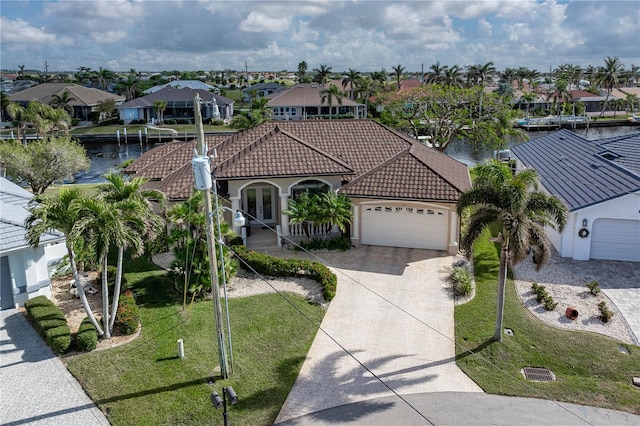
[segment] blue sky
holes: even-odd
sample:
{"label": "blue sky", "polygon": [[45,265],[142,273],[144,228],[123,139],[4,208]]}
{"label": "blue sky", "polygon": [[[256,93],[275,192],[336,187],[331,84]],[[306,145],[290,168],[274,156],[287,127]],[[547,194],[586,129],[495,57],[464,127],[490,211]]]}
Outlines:
{"label": "blue sky", "polygon": [[336,72],[353,68],[359,71],[389,70],[400,63],[408,71],[426,70],[434,63],[463,66],[493,61],[497,69],[522,66],[543,71],[561,64],[602,65],[606,56],[618,56],[627,68],[640,64],[640,0],[606,1],[515,0],[441,1],[348,1],[326,0],[313,1],[95,0],[52,1],[2,0],[0,30],[0,66],[5,69],[43,69],[46,60],[50,71],[75,70],[81,66],[126,71],[134,67],[137,71],[243,69],[246,61],[249,71],[295,70],[300,61],[306,61],[310,70],[324,63]]}

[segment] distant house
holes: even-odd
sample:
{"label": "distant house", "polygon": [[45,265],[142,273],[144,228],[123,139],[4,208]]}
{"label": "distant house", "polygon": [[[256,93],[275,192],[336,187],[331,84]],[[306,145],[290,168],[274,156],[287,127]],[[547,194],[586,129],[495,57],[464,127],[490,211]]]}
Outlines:
{"label": "distant house", "polygon": [[40,240],[40,245],[36,248],[30,247],[25,239],[27,232],[24,222],[28,215],[27,207],[33,198],[32,194],[7,179],[0,177],[0,301],[1,309],[12,309],[23,305],[26,300],[41,295],[49,297],[51,293],[49,274],[66,253],[65,239],[62,233],[55,231],[45,233]]}
{"label": "distant house", "polygon": [[158,114],[154,107],[154,101],[166,101],[166,106],[163,115],[165,121],[170,120],[193,122],[194,116],[193,102],[196,92],[199,96],[202,103],[201,109],[203,119],[231,119],[233,115],[234,101],[224,97],[205,90],[186,88],[176,88],[169,86],[142,97],[136,98],[116,107],[119,114],[119,118],[127,124],[134,120],[143,120],[148,123],[158,118]]}
{"label": "distant house", "polygon": [[[272,117],[275,120],[298,120],[319,117],[328,117],[330,113],[329,108],[328,101],[322,102],[322,95],[321,91],[329,86],[324,86],[314,83],[300,83],[284,91],[272,94],[267,97],[269,101],[268,105],[273,112]],[[355,118],[366,118],[366,114],[365,105],[351,99],[344,95],[340,103],[334,98],[332,108],[331,115],[335,116],[340,115],[351,115]],[[337,87],[342,91],[341,86]]]}
{"label": "distant house", "polygon": [[15,93],[10,95],[10,101],[17,103],[23,106],[27,106],[29,102],[36,101],[46,104],[50,104],[55,95],[61,96],[65,91],[69,93],[72,100],[68,103],[73,109],[72,117],[77,118],[82,121],[87,121],[91,119],[90,115],[96,108],[100,102],[111,99],[118,105],[125,101],[125,97],[97,89],[86,87],[72,83],[43,83]]}
{"label": "distant house", "polygon": [[250,86],[242,90],[245,102],[249,102],[252,101],[251,97],[251,93],[254,89],[259,97],[265,97],[273,93],[277,93],[286,90],[286,87],[278,83],[274,82],[269,82],[267,83],[258,83]]}
{"label": "distant house", "polygon": [[[351,198],[353,218],[348,234],[355,245],[361,244],[419,248],[457,252],[460,229],[460,219],[456,212],[456,203],[460,195],[471,186],[467,166],[442,153],[424,146],[406,135],[371,120],[344,119],[340,120],[321,120],[271,121],[233,135],[205,135],[211,155],[215,150],[217,157],[212,160],[212,171],[216,178],[219,194],[227,199],[232,210],[241,210],[247,214],[249,226],[272,226],[281,230],[283,236],[302,236],[301,224],[289,224],[289,217],[285,212],[289,207],[289,203],[307,191],[336,190]],[[191,161],[196,143],[175,141],[146,152],[125,169],[125,173],[150,179],[149,186],[163,191],[169,200],[184,200],[194,192],[194,176]]]}
{"label": "distant house", "polygon": [[640,262],[640,133],[592,141],[587,140],[567,130],[560,130],[511,148],[517,159],[517,169],[532,168],[539,173],[543,187],[550,194],[556,196],[566,204],[569,210],[568,223],[563,233],[549,230],[551,241],[562,257],[570,257],[577,260],[599,259]]}
{"label": "distant house", "polygon": [[163,84],[154,86],[144,91],[145,94],[153,93],[163,89],[167,87],[179,88],[188,88],[196,90],[214,91],[216,88],[201,81],[197,80],[176,80]]}
{"label": "distant house", "polygon": [[[572,90],[570,102],[579,102],[584,104],[586,112],[600,112],[607,97],[606,93],[603,95],[596,95],[585,91],[579,90]],[[612,94],[608,99],[608,103],[618,99],[617,97]],[[608,109],[611,110],[612,104],[608,104]]]}

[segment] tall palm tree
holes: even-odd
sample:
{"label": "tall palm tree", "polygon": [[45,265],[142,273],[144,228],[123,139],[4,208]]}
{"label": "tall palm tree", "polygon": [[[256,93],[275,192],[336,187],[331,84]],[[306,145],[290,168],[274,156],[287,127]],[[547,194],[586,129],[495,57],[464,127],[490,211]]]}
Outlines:
{"label": "tall palm tree", "polygon": [[347,86],[351,86],[350,87],[349,95],[350,93],[350,99],[354,98],[358,82],[360,78],[360,74],[357,70],[349,68],[347,75],[343,78],[342,83],[342,87],[345,91]]}
{"label": "tall palm tree", "polygon": [[0,121],[4,121],[4,113],[9,104],[11,103],[10,98],[5,92],[0,92],[1,103],[0,112]]}
{"label": "tall palm tree", "polygon": [[531,103],[535,101],[537,97],[534,93],[530,92],[526,92],[521,97],[520,96],[519,103],[524,103],[526,106],[526,110],[527,118],[529,115],[529,107]]}
{"label": "tall palm tree", "polygon": [[496,242],[501,243],[500,266],[498,286],[496,325],[493,340],[502,342],[502,334],[507,268],[508,262],[512,265],[525,259],[530,250],[534,249],[537,271],[549,260],[551,253],[551,245],[544,229],[545,225],[562,231],[567,221],[567,208],[561,201],[538,190],[538,176],[535,170],[529,169],[520,172],[514,176],[511,170],[508,166],[496,161],[492,161],[475,167],[476,177],[471,188],[462,194],[457,203],[457,213],[462,214],[469,209],[471,214],[467,224],[467,228],[461,239],[461,248],[470,254],[474,243],[492,224],[499,224],[501,231]]}
{"label": "tall palm tree", "polygon": [[385,84],[387,80],[387,73],[384,67],[379,71],[375,71],[371,73],[371,78],[375,81],[379,82],[381,85],[385,85]]}
{"label": "tall palm tree", "polygon": [[108,279],[107,272],[109,250],[111,246],[131,248],[135,253],[141,253],[144,248],[143,242],[138,230],[144,229],[145,224],[138,213],[140,209],[140,203],[132,200],[127,200],[111,203],[95,198],[81,198],[74,204],[73,209],[76,216],[76,221],[71,232],[72,238],[84,237],[92,260],[101,264],[102,274],[102,287],[103,329],[106,340],[111,337],[111,315],[115,315],[115,312],[110,313],[109,306]]}
{"label": "tall palm tree", "polygon": [[329,67],[321,63],[320,68],[316,68],[313,70],[316,74],[313,80],[319,83],[324,87],[325,84],[329,77],[331,73],[332,67]]}
{"label": "tall palm tree", "polygon": [[130,73],[127,78],[120,81],[116,87],[116,91],[120,94],[125,96],[126,101],[130,101],[138,96],[140,92],[140,81],[135,74]]}
{"label": "tall palm tree", "polygon": [[501,74],[502,80],[503,82],[509,84],[511,87],[513,84],[513,82],[516,77],[517,70],[512,68],[506,68]]}
{"label": "tall palm tree", "polygon": [[405,67],[402,67],[400,64],[392,68],[393,72],[390,74],[395,77],[397,84],[397,90],[401,89],[400,88],[400,84]]}
{"label": "tall palm tree", "polygon": [[102,90],[108,90],[109,86],[116,78],[116,73],[108,69],[100,67],[98,71],[94,73],[92,79],[92,83],[96,85],[96,87]]}
{"label": "tall palm tree", "polygon": [[463,79],[463,69],[456,65],[451,66],[453,67],[446,67],[442,76],[442,83],[449,86],[462,87]]}
{"label": "tall palm tree", "polygon": [[426,73],[425,80],[428,83],[442,83],[442,77],[447,66],[441,66],[438,60],[436,63],[431,65],[429,68],[430,71]]}
{"label": "tall palm tree", "polygon": [[624,70],[624,66],[620,61],[618,57],[607,57],[605,60],[605,66],[598,67],[595,79],[596,83],[607,90],[607,95],[600,115],[603,117],[612,89],[620,87],[621,78]]}
{"label": "tall palm tree", "polygon": [[66,90],[62,91],[64,92],[58,94],[54,94],[49,104],[50,105],[56,108],[60,108],[68,112],[70,116],[73,116],[74,111],[72,106],[69,103],[77,99],[72,96],[70,92]]}
{"label": "tall palm tree", "polygon": [[640,101],[640,100],[638,96],[639,95],[627,93],[625,98],[626,106],[626,107],[630,113],[634,113],[635,109],[635,105],[639,103]]}
{"label": "tall palm tree", "polygon": [[333,118],[332,117],[332,109],[334,99],[338,102],[338,105],[342,105],[342,94],[337,86],[332,84],[327,88],[320,90],[322,105],[326,101],[329,107],[329,119]]}
{"label": "tall palm tree", "polygon": [[163,116],[164,112],[166,109],[167,105],[167,101],[163,100],[155,100],[153,103],[153,107],[156,112],[156,115],[158,119],[158,124],[162,124],[163,122]]}
{"label": "tall palm tree", "polygon": [[298,65],[297,71],[296,75],[298,79],[298,82],[303,83],[305,82],[305,78],[308,67],[306,61],[301,61]]}
{"label": "tall palm tree", "polygon": [[[158,234],[162,232],[164,223],[161,217],[154,212],[151,201],[158,201],[163,209],[166,201],[163,193],[159,191],[151,189],[145,189],[144,186],[148,181],[147,179],[135,177],[127,181],[121,172],[111,172],[104,175],[107,183],[99,186],[99,198],[109,203],[114,203],[129,200],[139,203],[139,209],[130,213],[135,214],[139,214],[142,220],[143,228],[136,230],[142,237],[144,241],[151,241],[156,238]],[[125,246],[119,244],[118,249],[117,268],[111,312],[115,313],[118,307],[119,297],[123,271],[123,258]],[[110,332],[113,330],[115,315],[112,314],[109,325]]]}
{"label": "tall palm tree", "polygon": [[378,81],[368,77],[359,77],[357,85],[357,90],[358,96],[364,100],[365,107],[365,111],[368,115],[368,106],[369,98],[377,93],[381,86]]}
{"label": "tall palm tree", "polygon": [[480,74],[479,69],[480,65],[470,65],[465,67],[466,69],[465,74],[466,82],[466,86],[468,87],[472,87],[480,82]]}
{"label": "tall palm tree", "polygon": [[496,72],[496,69],[493,62],[491,61],[479,66],[478,71],[479,79],[479,83],[483,86],[485,85],[486,81],[491,79]]}
{"label": "tall palm tree", "polygon": [[41,236],[45,233],[55,229],[64,234],[66,247],[71,271],[74,278],[81,302],[89,318],[96,329],[99,336],[104,334],[92,311],[85,294],[82,282],[77,269],[74,245],[78,242],[73,235],[72,231],[77,219],[77,212],[73,207],[81,198],[80,189],[63,187],[57,195],[42,196],[36,197],[36,204],[29,206],[29,215],[25,221],[25,225],[27,229],[27,241],[30,246],[37,247]]}
{"label": "tall palm tree", "polygon": [[550,95],[549,99],[553,101],[556,107],[556,111],[557,115],[560,115],[561,111],[560,105],[563,105],[571,99],[571,93],[568,88],[568,82],[562,78],[558,78],[555,83],[555,88],[554,92]]}

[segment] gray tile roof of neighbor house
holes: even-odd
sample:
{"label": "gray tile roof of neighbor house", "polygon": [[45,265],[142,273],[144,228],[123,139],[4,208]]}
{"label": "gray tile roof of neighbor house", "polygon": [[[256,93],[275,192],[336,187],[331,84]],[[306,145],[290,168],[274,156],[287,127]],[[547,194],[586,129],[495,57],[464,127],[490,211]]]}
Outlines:
{"label": "gray tile roof of neighbor house", "polygon": [[566,203],[570,211],[576,210],[631,193],[640,191],[640,134],[620,136],[601,140],[589,141],[567,130],[561,130],[537,138],[512,148],[512,152],[526,166],[534,169],[538,172],[541,182],[549,193],[558,197]]}
{"label": "gray tile roof of neighbor house", "polygon": [[[26,240],[27,230],[24,223],[29,213],[27,209],[33,197],[31,193],[27,191],[5,178],[0,177],[0,253],[3,253],[14,250],[27,247],[28,245]],[[63,234],[55,230],[44,233],[40,240],[40,244],[64,240]]]}

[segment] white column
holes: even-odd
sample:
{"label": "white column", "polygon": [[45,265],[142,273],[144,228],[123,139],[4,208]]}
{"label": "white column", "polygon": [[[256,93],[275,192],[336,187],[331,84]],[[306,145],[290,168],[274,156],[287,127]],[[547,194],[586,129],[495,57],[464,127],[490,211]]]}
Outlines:
{"label": "white column", "polygon": [[360,227],[359,216],[360,206],[358,205],[353,204],[352,207],[353,216],[352,219],[352,225],[351,227],[352,231],[352,235],[351,237],[356,246],[358,246],[360,238],[359,237],[359,225]]}
{"label": "white column", "polygon": [[458,231],[458,216],[456,211],[450,211],[450,240],[448,250],[449,254],[456,254],[458,251],[458,243],[457,241],[459,232]]}
{"label": "white column", "polygon": [[[231,203],[231,207],[234,212],[240,210],[240,198],[238,197],[230,197]],[[241,230],[239,226],[236,226],[232,221],[233,230],[236,234],[240,235],[241,234]],[[247,217],[247,221],[249,220]]]}
{"label": "white column", "polygon": [[280,194],[280,211],[281,219],[282,235],[286,237],[290,236],[289,229],[289,216],[283,213],[286,210],[288,210],[289,204],[288,202],[289,198],[289,194]]}

